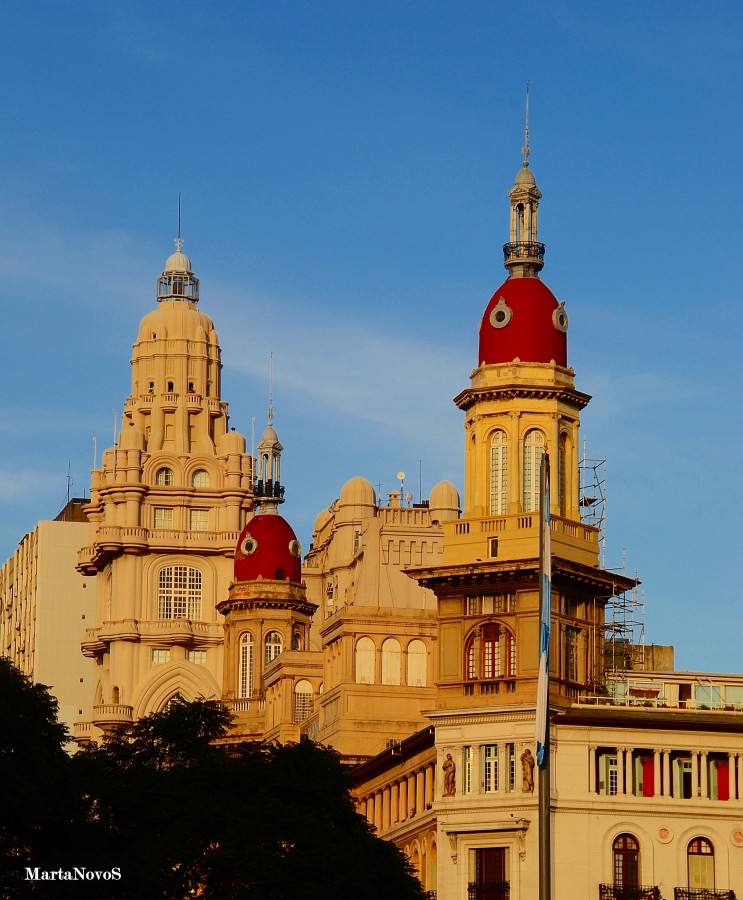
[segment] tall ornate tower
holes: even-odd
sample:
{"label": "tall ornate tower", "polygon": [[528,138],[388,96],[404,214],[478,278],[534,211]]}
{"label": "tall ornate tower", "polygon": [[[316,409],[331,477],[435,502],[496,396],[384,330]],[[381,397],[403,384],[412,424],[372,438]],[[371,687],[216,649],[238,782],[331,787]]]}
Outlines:
{"label": "tall ornate tower", "polygon": [[220,397],[220,348],[212,320],[198,309],[199,283],[179,239],[157,282],[157,308],[143,318],[133,350],[131,394],[125,402],[121,432],[114,447],[104,452],[101,467],[92,472],[91,499],[85,510],[92,526],[91,545],[80,551],[78,570],[96,578],[97,602],[96,625],[87,631],[82,653],[96,659],[96,682],[92,721],[77,725],[75,738],[83,740],[93,732],[91,725],[103,730],[160,709],[177,692],[189,698],[221,695],[223,627],[214,599],[227,593],[236,541],[253,503],[253,465],[242,435],[228,428],[227,404]]}
{"label": "tall ornate tower", "polygon": [[553,570],[552,684],[555,702],[565,702],[601,687],[603,676],[603,640],[604,608],[609,597],[633,583],[598,568],[598,530],[580,521],[578,438],[580,412],[591,398],[574,387],[574,374],[567,361],[568,317],[564,307],[540,279],[545,247],[538,239],[537,209],[541,194],[529,165],[526,141],[523,164],[510,191],[510,241],[503,246],[508,277],[489,300],[480,324],[478,365],[471,375],[471,385],[454,400],[465,413],[466,432],[464,514],[460,520],[445,523],[443,567],[417,573],[420,582],[436,591],[439,603],[439,703],[441,707],[531,703],[535,696],[538,661],[539,468],[542,456],[548,452],[551,460],[551,507]]}
{"label": "tall ornate tower", "polygon": [[269,405],[269,423],[258,446],[259,462],[256,496],[260,505],[259,513],[249,520],[241,532],[235,552],[234,575],[227,598],[216,607],[224,616],[225,649],[223,695],[235,714],[234,729],[239,735],[260,738],[273,729],[271,739],[299,740],[299,723],[310,713],[322,679],[321,663],[318,653],[309,653],[310,620],[317,606],[307,600],[301,569],[301,546],[291,526],[278,512],[278,504],[282,502],[284,490],[280,483],[280,456],[282,448],[272,424],[272,412]]}

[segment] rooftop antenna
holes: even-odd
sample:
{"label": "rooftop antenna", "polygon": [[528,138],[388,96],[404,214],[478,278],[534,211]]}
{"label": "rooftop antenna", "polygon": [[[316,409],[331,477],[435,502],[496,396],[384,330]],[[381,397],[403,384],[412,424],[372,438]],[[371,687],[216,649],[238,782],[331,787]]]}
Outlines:
{"label": "rooftop antenna", "polygon": [[527,80],[526,91],[525,125],[525,133],[524,144],[522,148],[523,160],[522,166],[527,168],[529,164],[528,159],[530,154],[529,139],[529,83]]}
{"label": "rooftop antenna", "polygon": [[268,424],[270,428],[272,426],[273,418],[272,395],[272,352],[271,350],[269,360],[269,395],[268,418]]}
{"label": "rooftop antenna", "polygon": [[183,242],[181,236],[181,192],[178,192],[178,224],[177,237],[175,241],[177,253],[181,251]]}
{"label": "rooftop antenna", "polygon": [[71,493],[70,489],[73,483],[73,480],[71,474],[71,464],[69,460],[68,463],[67,486],[67,505],[70,501],[70,493]]}

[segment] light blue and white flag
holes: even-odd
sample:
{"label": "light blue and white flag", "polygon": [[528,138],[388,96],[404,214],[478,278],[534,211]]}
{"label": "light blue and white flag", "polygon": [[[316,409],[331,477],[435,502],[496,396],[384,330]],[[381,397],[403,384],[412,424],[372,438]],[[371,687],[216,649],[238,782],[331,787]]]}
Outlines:
{"label": "light blue and white flag", "polygon": [[542,460],[542,468],[540,482],[540,508],[542,519],[540,554],[540,651],[536,714],[536,732],[537,764],[543,766],[547,739],[547,720],[549,705],[549,656],[551,613],[551,555],[549,461],[546,453]]}

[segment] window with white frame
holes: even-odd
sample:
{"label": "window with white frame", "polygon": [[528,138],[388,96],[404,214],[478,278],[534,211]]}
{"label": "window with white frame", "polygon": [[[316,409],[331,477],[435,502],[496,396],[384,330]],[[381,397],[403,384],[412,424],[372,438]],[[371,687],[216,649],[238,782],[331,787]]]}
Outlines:
{"label": "window with white frame", "polygon": [[152,663],[157,665],[170,662],[171,656],[171,649],[163,649],[157,648],[151,650],[151,659]]}
{"label": "window with white frame", "polygon": [[208,531],[208,527],[209,509],[190,509],[190,530],[193,532],[203,532]]}
{"label": "window with white frame", "polygon": [[464,746],[462,749],[462,790],[464,794],[472,792],[472,746]]}
{"label": "window with white frame", "polygon": [[598,793],[604,795],[616,795],[618,792],[618,759],[616,750],[609,750],[605,751],[600,751],[597,756],[598,774]]}
{"label": "window with white frame", "polygon": [[252,697],[254,689],[254,643],[252,634],[246,632],[240,637],[239,652],[239,684],[238,686],[240,698],[248,698]]}
{"label": "window with white frame", "polygon": [[697,837],[688,844],[687,851],[688,875],[688,888],[695,890],[714,890],[715,886],[714,855],[714,850],[710,841],[705,838]]}
{"label": "window with white frame", "polygon": [[620,835],[614,840],[612,848],[613,852],[614,886],[624,888],[638,888],[640,883],[639,874],[639,863],[640,849],[638,841],[633,835],[626,833]]}
{"label": "window with white frame", "polygon": [[209,475],[207,471],[203,469],[198,469],[193,473],[191,481],[192,481],[192,486],[196,488],[208,488],[210,483],[209,479]]}
{"label": "window with white frame", "polygon": [[202,592],[202,576],[200,571],[194,567],[179,565],[175,565],[162,568],[159,575],[158,594],[158,619],[182,619],[197,620],[201,619]]}
{"label": "window with white frame", "polygon": [[545,442],[543,433],[536,429],[532,429],[525,435],[523,453],[523,475],[522,480],[523,484],[522,499],[523,513],[539,511],[540,475],[541,461],[545,451]]}
{"label": "window with white frame", "polygon": [[173,530],[174,512],[173,508],[166,508],[156,507],[154,510],[154,528],[158,530],[166,529]]}
{"label": "window with white frame", "polygon": [[155,483],[159,486],[172,486],[174,483],[174,473],[170,468],[162,467],[156,473]]}
{"label": "window with white frame", "polygon": [[496,792],[498,789],[498,744],[491,744],[480,746],[481,792]]}
{"label": "window with white frame", "polygon": [[497,430],[493,435],[491,441],[491,473],[490,496],[490,515],[504,515],[507,511],[508,463],[507,435],[503,430]]}
{"label": "window with white frame", "polygon": [[365,683],[370,684],[374,683],[375,677],[375,647],[371,638],[367,637],[362,637],[356,642],[355,651],[355,679],[356,683]]}
{"label": "window with white frame", "polygon": [[415,639],[408,644],[407,651],[407,684],[410,686],[425,686],[427,683],[427,655],[425,643],[421,640]]}
{"label": "window with white frame", "polygon": [[267,665],[282,652],[283,646],[282,638],[280,633],[276,631],[271,631],[266,634],[264,642],[264,665]]}
{"label": "window with white frame", "polygon": [[505,745],[505,790],[510,792],[516,790],[516,750],[514,742],[507,742]]}
{"label": "window with white frame", "polygon": [[207,660],[207,651],[203,650],[188,650],[188,661],[194,664],[201,665],[205,665]]}
{"label": "window with white frame", "polygon": [[313,689],[310,682],[304,679],[297,682],[294,689],[294,723],[298,724],[306,720],[312,714],[313,698]]}
{"label": "window with white frame", "polygon": [[387,638],[382,645],[382,684],[391,685],[397,685],[401,684],[401,648],[399,642],[394,638]]}

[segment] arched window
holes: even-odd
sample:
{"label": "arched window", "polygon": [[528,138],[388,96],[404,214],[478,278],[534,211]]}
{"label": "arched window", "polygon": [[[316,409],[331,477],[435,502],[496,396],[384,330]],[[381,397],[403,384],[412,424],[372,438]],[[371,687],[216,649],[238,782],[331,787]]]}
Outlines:
{"label": "arched window", "polygon": [[312,713],[313,697],[313,689],[310,682],[304,679],[297,682],[294,689],[294,706],[293,717],[294,723],[300,723],[307,719]]}
{"label": "arched window", "polygon": [[539,511],[540,475],[541,460],[545,451],[544,435],[538,429],[532,429],[525,435],[523,457],[523,513]]}
{"label": "arched window", "polygon": [[201,620],[202,582],[202,575],[198,569],[188,566],[167,566],[160,571],[158,591],[158,619],[177,619],[182,618],[192,620]]}
{"label": "arched window", "polygon": [[265,638],[265,643],[264,664],[267,665],[282,652],[283,644],[280,633],[276,631],[270,631]]}
{"label": "arched window", "polygon": [[506,433],[499,429],[493,435],[491,441],[491,468],[490,491],[490,515],[505,515],[507,508],[508,451]]}
{"label": "arched window", "polygon": [[292,636],[292,650],[298,651],[302,651],[302,635],[300,631],[295,631]]}
{"label": "arched window", "polygon": [[567,470],[568,462],[567,457],[568,447],[566,434],[562,434],[559,441],[558,456],[558,496],[560,515],[567,516]]}
{"label": "arched window", "polygon": [[365,683],[369,684],[374,683],[375,655],[375,649],[373,641],[368,637],[362,637],[357,641],[355,649],[355,679],[356,683]]}
{"label": "arched window", "polygon": [[252,635],[247,631],[240,637],[239,654],[239,696],[242,698],[248,698],[253,695],[254,687],[254,643]]}
{"label": "arched window", "polygon": [[613,856],[614,886],[628,888],[636,888],[640,885],[639,868],[639,843],[633,835],[626,833],[618,836],[612,844]]}
{"label": "arched window", "polygon": [[155,481],[157,486],[172,486],[174,483],[174,473],[170,468],[162,467],[157,471]]}
{"label": "arched window", "polygon": [[401,684],[401,648],[399,642],[393,638],[387,638],[382,645],[382,684],[393,685],[397,685]]}
{"label": "arched window", "polygon": [[410,686],[426,686],[427,682],[427,656],[426,647],[423,641],[415,639],[409,643],[407,649],[407,684]]}
{"label": "arched window", "polygon": [[513,677],[516,673],[516,644],[514,636],[508,629],[497,623],[489,623],[482,626],[479,631],[471,635],[465,646],[465,676],[467,680],[483,679],[490,680],[502,677]]}
{"label": "arched window", "polygon": [[714,890],[715,884],[714,857],[714,850],[711,842],[704,838],[698,837],[690,842],[687,849],[688,875],[688,888],[693,889],[701,889]]}
{"label": "arched window", "polygon": [[194,472],[192,476],[192,486],[196,488],[208,488],[210,483],[209,479],[209,475],[207,471],[203,469],[199,469]]}

